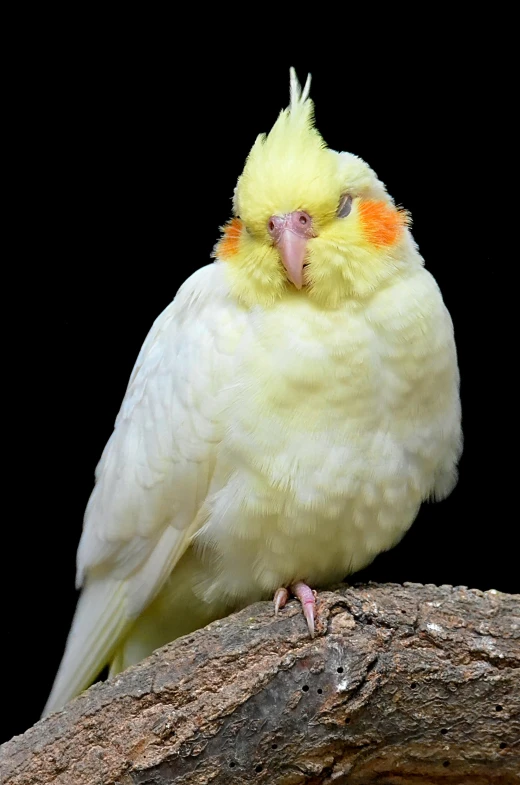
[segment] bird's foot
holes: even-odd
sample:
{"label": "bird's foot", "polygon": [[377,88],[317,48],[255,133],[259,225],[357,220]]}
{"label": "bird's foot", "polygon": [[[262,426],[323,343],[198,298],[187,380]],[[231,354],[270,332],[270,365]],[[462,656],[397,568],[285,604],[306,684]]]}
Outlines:
{"label": "bird's foot", "polygon": [[278,611],[285,606],[291,593],[298,598],[301,604],[311,637],[314,638],[314,613],[316,601],[315,600],[315,592],[302,581],[298,581],[290,586],[289,589],[283,587],[278,589],[275,593],[274,598],[275,615],[278,615]]}

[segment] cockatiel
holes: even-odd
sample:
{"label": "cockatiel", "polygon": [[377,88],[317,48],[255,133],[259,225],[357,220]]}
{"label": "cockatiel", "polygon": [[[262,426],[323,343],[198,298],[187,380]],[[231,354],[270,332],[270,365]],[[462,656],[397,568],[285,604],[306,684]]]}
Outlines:
{"label": "cockatiel", "polygon": [[96,484],[88,504],[77,559],[77,584],[83,587],[62,662],[44,713],[58,708],[89,685],[108,663],[112,675],[147,656],[156,648],[252,602],[273,597],[277,613],[292,593],[301,600],[311,635],[314,628],[314,589],[339,581],[397,543],[415,519],[423,499],[445,497],[454,487],[461,443],[458,367],[451,320],[435,281],[425,269],[410,232],[408,214],[395,206],[373,171],[356,155],[329,150],[314,126],[309,77],[302,92],[292,69],[290,106],[280,114],[270,134],[257,137],[235,189],[234,216],[215,247],[215,262],[194,272],[154,324],[138,356],[119,415],[96,472]]}

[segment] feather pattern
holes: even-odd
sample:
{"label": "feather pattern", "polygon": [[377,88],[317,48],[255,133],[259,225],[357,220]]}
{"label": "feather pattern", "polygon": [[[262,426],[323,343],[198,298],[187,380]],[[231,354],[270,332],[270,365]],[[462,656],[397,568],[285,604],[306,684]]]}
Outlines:
{"label": "feather pattern", "polygon": [[61,666],[46,708],[47,712],[60,705],[86,686],[110,660],[118,643],[138,615],[153,599],[188,545],[200,506],[205,497],[213,473],[216,449],[220,436],[214,398],[218,385],[218,377],[229,364],[233,338],[218,338],[218,326],[230,316],[223,308],[213,267],[198,272],[180,289],[175,299],[155,322],[137,359],[114,429],[96,471],[96,485],[88,504],[77,559],[77,586],[84,586]]}

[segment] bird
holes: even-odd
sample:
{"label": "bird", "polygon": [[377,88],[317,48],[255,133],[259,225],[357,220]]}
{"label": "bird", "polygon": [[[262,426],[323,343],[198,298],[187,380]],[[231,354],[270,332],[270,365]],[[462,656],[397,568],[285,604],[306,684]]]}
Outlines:
{"label": "bird", "polygon": [[81,591],[64,654],[43,714],[59,709],[90,685],[106,666],[111,677],[170,641],[255,602],[272,598],[279,623],[284,623],[282,609],[292,595],[300,601],[310,637],[315,634],[316,589],[330,586],[369,564],[380,553],[395,546],[414,522],[423,501],[444,499],[455,486],[462,443],[458,361],[452,321],[437,284],[428,270],[412,236],[410,215],[392,200],[380,178],[358,155],[330,150],[315,125],[309,75],[303,89],[291,68],[289,106],[281,111],[270,132],[256,137],[234,191],[232,217],[222,229],[210,263],[193,272],[154,323],[140,351],[112,432],[98,465],[77,554],[77,586]]}

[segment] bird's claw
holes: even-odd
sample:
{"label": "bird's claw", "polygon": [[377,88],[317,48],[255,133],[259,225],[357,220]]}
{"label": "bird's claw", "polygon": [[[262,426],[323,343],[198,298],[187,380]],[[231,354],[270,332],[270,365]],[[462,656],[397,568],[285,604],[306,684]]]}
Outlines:
{"label": "bird's claw", "polygon": [[275,593],[274,598],[275,615],[278,615],[279,610],[284,607],[289,597],[289,591],[283,587],[278,589]]}
{"label": "bird's claw", "polygon": [[[307,624],[311,638],[314,638],[315,627],[314,622],[314,614],[316,593],[306,584],[302,581],[298,581],[290,586],[290,590],[293,595],[298,598],[302,606],[303,611]],[[286,587],[281,587],[275,592],[274,599],[275,615],[278,615],[278,611],[284,607],[289,597],[289,592]]]}

